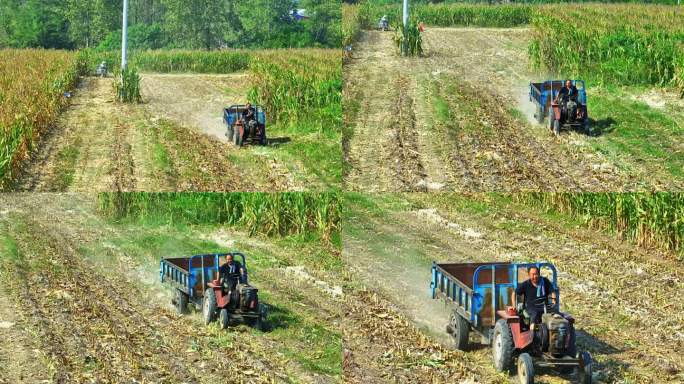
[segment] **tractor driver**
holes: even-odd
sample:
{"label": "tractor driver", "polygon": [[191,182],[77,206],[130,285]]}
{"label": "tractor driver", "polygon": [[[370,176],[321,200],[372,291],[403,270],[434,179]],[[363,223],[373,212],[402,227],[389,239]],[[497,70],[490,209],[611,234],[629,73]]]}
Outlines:
{"label": "tractor driver", "polygon": [[255,108],[251,105],[248,101],[242,113],[242,119],[245,126],[251,129],[255,127],[257,123],[256,118],[256,113]]}
{"label": "tractor driver", "polygon": [[[219,276],[221,285],[227,290],[231,291],[234,290],[238,283],[239,282],[243,282],[245,279],[245,271],[242,265],[237,261],[235,261],[232,254],[227,254],[225,257],[225,263],[219,267]],[[239,277],[236,277],[235,274],[239,274]]]}
{"label": "tractor driver", "polygon": [[577,102],[578,91],[576,87],[572,83],[569,79],[565,81],[565,86],[560,90],[555,99],[555,103],[558,103],[560,99],[564,105],[569,101]]}
{"label": "tractor driver", "polygon": [[525,295],[525,310],[529,316],[530,320],[530,329],[534,330],[536,323],[541,323],[541,318],[550,294],[554,302],[557,302],[556,295],[551,283],[547,278],[540,276],[540,272],[538,266],[529,266],[528,271],[529,279],[518,285],[514,294],[512,302],[517,304],[516,296]]}

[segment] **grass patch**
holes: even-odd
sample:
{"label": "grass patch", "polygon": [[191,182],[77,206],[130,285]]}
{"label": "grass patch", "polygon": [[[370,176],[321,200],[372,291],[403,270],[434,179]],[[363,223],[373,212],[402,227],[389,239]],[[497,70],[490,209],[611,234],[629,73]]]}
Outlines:
{"label": "grass patch", "polygon": [[56,160],[54,178],[54,189],[60,191],[66,190],[69,186],[73,184],[75,171],[76,162],[80,153],[80,148],[82,144],[82,139],[78,136],[74,141],[74,142],[64,147],[57,153]]}

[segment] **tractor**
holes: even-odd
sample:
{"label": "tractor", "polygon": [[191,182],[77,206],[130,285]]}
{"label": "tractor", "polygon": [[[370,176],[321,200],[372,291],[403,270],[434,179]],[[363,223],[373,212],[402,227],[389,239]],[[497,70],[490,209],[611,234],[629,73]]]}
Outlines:
{"label": "tractor", "polygon": [[263,145],[267,145],[266,126],[266,117],[263,108],[259,106],[253,106],[255,113],[255,119],[250,121],[245,121],[242,114],[246,109],[247,105],[234,105],[224,109],[224,121],[227,127],[226,137],[237,146],[240,147],[249,142]]}

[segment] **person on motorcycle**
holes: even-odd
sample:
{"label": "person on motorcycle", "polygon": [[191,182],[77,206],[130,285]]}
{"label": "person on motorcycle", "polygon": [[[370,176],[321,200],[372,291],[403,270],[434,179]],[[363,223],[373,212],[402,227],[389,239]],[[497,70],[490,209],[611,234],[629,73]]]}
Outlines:
{"label": "person on motorcycle", "polygon": [[244,282],[246,274],[244,269],[240,262],[235,261],[232,254],[227,254],[225,257],[225,263],[219,267],[219,277],[221,285],[228,291],[233,291],[239,282]]}
{"label": "person on motorcycle", "polygon": [[539,268],[535,266],[530,266],[528,270],[529,279],[518,285],[513,296],[512,302],[517,305],[517,296],[525,295],[525,302],[524,310],[528,315],[530,319],[530,329],[534,331],[535,324],[540,323],[542,315],[545,311],[545,307],[548,301],[550,295],[555,303],[556,301],[556,295],[551,282],[547,278],[540,276]]}

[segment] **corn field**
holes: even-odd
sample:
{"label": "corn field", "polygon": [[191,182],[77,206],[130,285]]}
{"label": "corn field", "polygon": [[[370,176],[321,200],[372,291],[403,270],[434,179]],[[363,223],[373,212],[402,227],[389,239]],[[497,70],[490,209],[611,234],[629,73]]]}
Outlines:
{"label": "corn field", "polygon": [[[253,53],[246,50],[196,51],[170,50],[172,51],[130,51],[128,65],[144,72],[169,73],[232,73],[246,70],[249,66]],[[107,62],[109,69],[119,69],[121,59],[120,52],[96,52],[92,50],[85,50],[81,51],[88,63],[88,68],[92,70],[103,61]]]}
{"label": "corn field", "polygon": [[114,84],[115,93],[118,101],[126,103],[138,103],[142,102],[140,91],[140,77],[137,71],[131,68],[128,68],[115,74],[116,80]]}
{"label": "corn field", "polygon": [[300,235],[315,234],[324,242],[330,242],[336,237],[339,230],[340,208],[340,200],[337,193],[294,193],[111,193],[103,193],[98,196],[100,213],[114,220],[152,221],[172,223],[199,224],[221,224],[244,228],[252,235],[261,234],[272,236]]}
{"label": "corn field", "polygon": [[546,210],[568,214],[583,221],[587,225],[593,228],[606,229],[615,232],[618,236],[636,242],[639,246],[657,247],[677,255],[681,258],[684,254],[684,194],[678,193],[528,193],[514,195],[517,201]]}
{"label": "corn field", "polygon": [[530,47],[530,55],[535,66],[572,77],[588,76],[595,81],[628,85],[636,84],[666,86],[677,86],[684,91],[684,13],[678,11],[678,7],[650,5],[622,4],[542,6],[532,22],[534,29],[533,42]]}
{"label": "corn field", "polygon": [[77,54],[63,51],[31,50],[0,50],[0,123],[0,189],[6,186],[18,170],[20,162],[24,160],[41,136],[49,128],[68,101],[64,93],[73,88],[84,65]]}
{"label": "corn field", "polygon": [[405,56],[423,56],[422,39],[421,33],[416,22],[411,20],[406,28],[399,24],[395,24],[395,32],[394,41],[401,54]]}
{"label": "corn field", "polygon": [[300,122],[304,119],[317,120],[321,130],[340,126],[342,113],[341,109],[342,93],[342,69],[341,52],[337,50],[310,49],[308,50],[286,50],[264,51],[254,57],[250,66],[251,86],[249,94],[250,100],[265,106],[269,115],[279,122],[288,123]]}

